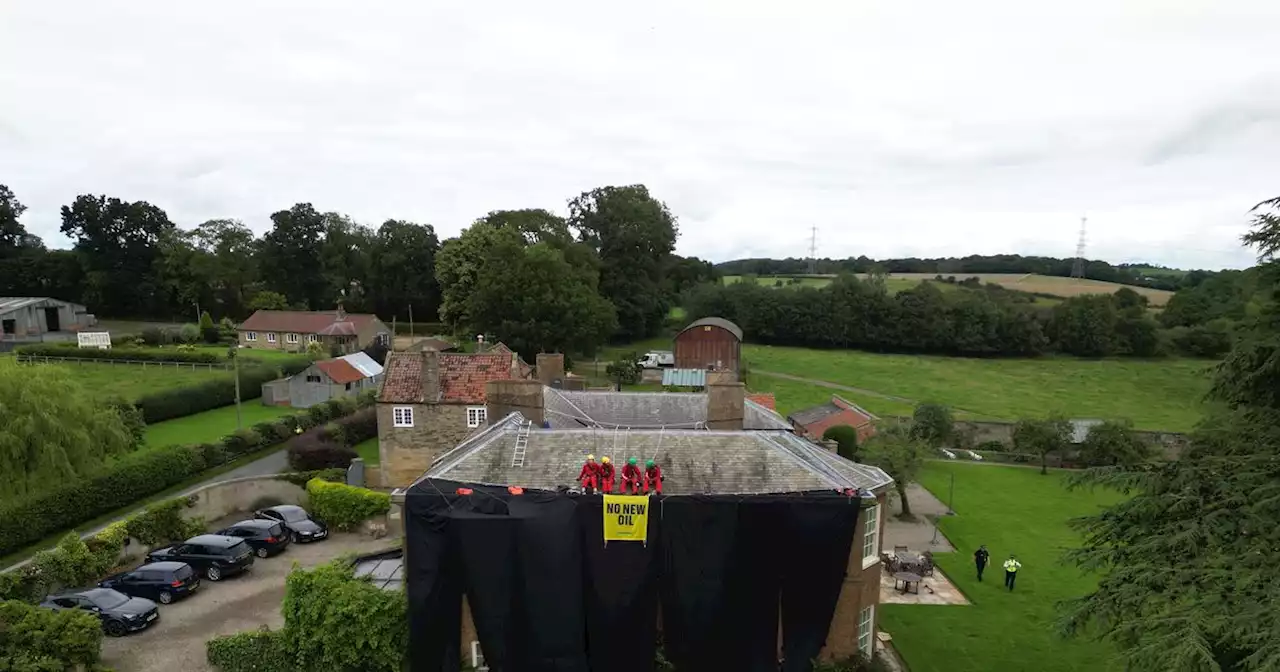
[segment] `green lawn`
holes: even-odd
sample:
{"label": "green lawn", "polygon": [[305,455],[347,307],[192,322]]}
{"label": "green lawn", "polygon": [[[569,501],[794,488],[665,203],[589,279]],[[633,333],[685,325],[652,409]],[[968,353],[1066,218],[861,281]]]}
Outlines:
{"label": "green lawn", "polygon": [[[945,501],[951,473],[955,475],[953,508],[958,515],[941,520],[941,529],[958,551],[934,555],[939,566],[973,604],[966,606],[881,605],[880,627],[891,634],[895,645],[913,672],[989,672],[993,670],[1035,670],[1039,672],[1116,671],[1123,669],[1116,652],[1108,645],[1086,640],[1063,640],[1054,633],[1055,602],[1088,593],[1096,581],[1058,562],[1063,550],[1080,544],[1078,536],[1065,525],[1068,518],[1091,514],[1119,498],[1114,493],[1067,492],[1061,485],[1062,471],[1043,476],[1035,469],[956,463],[928,462],[920,482]],[[1023,566],[1013,593],[1002,588],[1003,574],[998,565],[1015,552]],[[981,584],[973,574],[972,552],[981,544],[986,544],[994,561]]]}
{"label": "green lawn", "polygon": [[[215,441],[237,430],[236,406],[232,405],[154,424],[146,428],[145,441],[146,447],[157,447],[175,444],[206,443]],[[257,423],[300,412],[295,408],[263,405],[260,400],[254,399],[241,403],[243,426],[247,428]]]}
{"label": "green lawn", "polygon": [[376,466],[380,464],[379,449],[379,440],[375,437],[359,443],[354,448],[358,455],[364,462],[368,466]]}
{"label": "green lawn", "polygon": [[154,365],[124,364],[100,362],[32,364],[34,366],[51,366],[63,369],[76,381],[92,392],[103,397],[118,396],[132,401],[143,395],[177,388],[219,378],[228,378],[232,375],[224,370],[197,365],[194,369],[189,365],[181,367]]}
{"label": "green lawn", "polygon": [[[1131,419],[1139,429],[1189,431],[1202,416],[1202,399],[1208,388],[1210,361],[1181,359],[1143,360],[1124,359],[1088,360],[1060,357],[1029,359],[979,359],[932,356],[878,354],[846,350],[828,350],[744,345],[744,355],[753,370],[773,371],[858,387],[913,400],[943,403],[979,416],[1014,420],[1024,417],[1038,417],[1057,410],[1071,417]],[[764,375],[751,375],[752,386],[763,383]],[[867,408],[878,413],[873,400]]]}
{"label": "green lawn", "polygon": [[850,392],[807,383],[759,375],[749,375],[748,386],[749,392],[771,393],[775,394],[776,410],[784,417],[793,412],[829,402],[833,393],[854,403],[879,416],[910,416],[915,409],[911,405],[874,396]]}

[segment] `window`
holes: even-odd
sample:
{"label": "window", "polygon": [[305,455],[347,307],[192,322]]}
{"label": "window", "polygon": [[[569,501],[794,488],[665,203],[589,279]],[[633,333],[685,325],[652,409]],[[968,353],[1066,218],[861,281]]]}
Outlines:
{"label": "window", "polygon": [[310,343],[318,342],[319,341],[319,337],[317,335],[313,334],[309,334],[307,337],[307,342]]}
{"label": "window", "polygon": [[410,407],[393,407],[393,427],[414,427],[413,409]]}
{"label": "window", "polygon": [[862,554],[863,560],[863,569],[867,568],[879,562],[879,546],[878,533],[879,527],[878,514],[880,506],[878,504],[864,509],[864,537]]}
{"label": "window", "polygon": [[352,383],[349,382],[345,384],[345,390],[349,392],[352,388]]}
{"label": "window", "polygon": [[375,338],[375,340],[383,345],[389,345],[390,341],[389,334],[385,332],[379,332]]}
{"label": "window", "polygon": [[487,423],[487,411],[486,407],[469,407],[467,410],[467,426],[470,428],[475,428]]}
{"label": "window", "polygon": [[257,333],[251,331],[245,333],[245,337],[246,341],[257,341]]}
{"label": "window", "polygon": [[271,332],[273,333],[267,333],[267,341],[270,343],[275,343],[277,339],[276,337],[277,337],[276,333]]}
{"label": "window", "polygon": [[290,333],[286,335],[286,342],[289,344],[295,344],[299,342],[299,335],[295,333]]}
{"label": "window", "polygon": [[858,621],[858,647],[861,652],[869,657],[873,655],[874,639],[874,604],[861,610]]}
{"label": "window", "polygon": [[308,375],[306,378],[306,382],[311,383],[322,383],[322,378],[318,375]]}

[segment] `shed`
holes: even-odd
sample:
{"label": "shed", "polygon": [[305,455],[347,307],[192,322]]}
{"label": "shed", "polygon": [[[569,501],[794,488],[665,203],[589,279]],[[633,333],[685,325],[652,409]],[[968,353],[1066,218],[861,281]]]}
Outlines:
{"label": "shed", "polygon": [[[288,379],[287,405],[297,408],[308,408],[333,398],[348,395],[354,395],[366,389],[376,389],[383,379],[383,367],[362,351],[337,358],[315,362],[311,366]],[[270,399],[283,406],[278,389],[272,389]],[[264,385],[264,403],[268,403],[268,388]],[[278,380],[266,385],[278,385]]]}
{"label": "shed", "polygon": [[735,371],[739,370],[743,332],[737,325],[725,319],[717,317],[708,317],[694,321],[677,334],[674,340],[675,368]]}
{"label": "shed", "polygon": [[19,342],[44,340],[45,336],[65,332],[65,337],[55,340],[74,340],[74,333],[93,325],[96,321],[83,305],[48,297],[0,297],[0,339]]}

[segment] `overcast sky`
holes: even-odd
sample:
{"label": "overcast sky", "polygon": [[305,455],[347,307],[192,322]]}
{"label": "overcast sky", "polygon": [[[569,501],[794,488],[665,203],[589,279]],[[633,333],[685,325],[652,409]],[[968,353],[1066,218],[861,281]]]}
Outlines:
{"label": "overcast sky", "polygon": [[644,183],[680,217],[679,253],[721,261],[746,256],[807,256],[810,226],[817,226],[818,256],[938,256],[1003,253],[1073,256],[1081,215],[1088,215],[1088,256],[1117,262],[1147,260],[1179,267],[1243,267],[1254,258],[1237,243],[1253,203],[1280,195],[1280,3],[1170,0],[1041,2],[880,1],[570,2],[557,1],[231,2],[1,0],[0,5],[0,177],[30,209],[22,221],[51,246],[65,246],[57,210],[82,192],[156,203],[184,228],[218,217],[237,218],[262,233],[272,212],[304,200],[375,226],[388,217],[431,223],[446,238],[491,209],[541,207],[564,213],[566,200],[597,185]]}

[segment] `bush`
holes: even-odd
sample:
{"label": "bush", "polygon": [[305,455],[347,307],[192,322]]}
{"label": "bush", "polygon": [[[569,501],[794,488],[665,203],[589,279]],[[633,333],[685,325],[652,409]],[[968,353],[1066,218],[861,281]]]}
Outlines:
{"label": "bush", "polygon": [[838,425],[828,428],[822,435],[822,440],[834,440],[837,444],[837,454],[851,461],[858,462],[858,438],[856,429],[848,425]]}
{"label": "bush", "polygon": [[102,637],[102,627],[98,618],[93,614],[79,610],[52,611],[17,601],[0,602],[0,660],[4,670],[39,672],[46,670],[63,671],[78,667],[93,668],[98,664]]}
{"label": "bush", "polygon": [[239,429],[224,439],[223,444],[229,459],[233,460],[251,452],[264,445],[264,439],[255,429]]}
{"label": "bush", "polygon": [[192,506],[192,501],[184,497],[180,497],[152,504],[147,507],[145,511],[126,520],[125,525],[128,535],[145,545],[152,546],[158,544],[179,541],[201,534],[204,530],[204,522],[200,519],[187,519],[182,516],[183,511]]}
{"label": "bush", "polygon": [[346,470],[338,468],[331,468],[314,471],[292,472],[281,473],[277,475],[277,479],[291,483],[305,489],[308,482],[313,479],[317,479],[337,483],[345,483],[346,475]]}
{"label": "bush", "polygon": [[1000,452],[1004,452],[1008,450],[1008,448],[1005,443],[997,440],[989,440],[978,445],[975,449],[979,451]]}
{"label": "bush", "polygon": [[83,359],[112,360],[124,360],[142,362],[156,362],[196,364],[217,364],[225,362],[225,358],[218,353],[176,349],[172,347],[161,349],[129,347],[114,347],[108,350],[88,348],[82,349],[73,344],[34,344],[15,348],[16,354],[40,357],[73,357]]}
{"label": "bush", "polygon": [[379,514],[385,514],[390,509],[390,495],[362,488],[316,479],[307,482],[306,488],[310,499],[312,512],[331,527],[341,531],[353,529],[365,520]]}
{"label": "bush", "polygon": [[156,327],[149,327],[142,330],[140,337],[145,344],[151,346],[159,346],[166,345],[172,342],[172,332],[168,329]]}
{"label": "bush", "polygon": [[307,414],[311,419],[313,426],[322,424],[334,417],[333,408],[329,402],[315,405],[307,409]]}
{"label": "bush", "polygon": [[399,672],[405,668],[409,642],[407,601],[403,591],[386,591],[354,576],[350,561],[338,560],[309,570],[294,569],[288,576],[282,610],[285,615],[284,640],[289,653],[302,669],[335,672]]}
{"label": "bush", "polygon": [[222,672],[292,672],[299,669],[292,655],[288,654],[282,632],[265,629],[256,631],[246,632],[210,639],[207,643],[207,661]]}
{"label": "bush", "polygon": [[346,468],[357,455],[352,449],[344,445],[325,440],[320,434],[309,432],[288,441],[288,459],[291,468],[298,471],[308,471],[333,468]]}
{"label": "bush", "polygon": [[201,329],[195,324],[188,323],[182,325],[177,334],[177,341],[184,344],[191,344],[195,343],[201,339]]}
{"label": "bush", "polygon": [[344,441],[348,445],[355,445],[378,436],[377,417],[376,408],[363,408],[336,420],[330,424],[335,424],[342,428]]}

